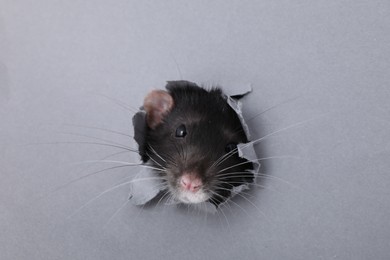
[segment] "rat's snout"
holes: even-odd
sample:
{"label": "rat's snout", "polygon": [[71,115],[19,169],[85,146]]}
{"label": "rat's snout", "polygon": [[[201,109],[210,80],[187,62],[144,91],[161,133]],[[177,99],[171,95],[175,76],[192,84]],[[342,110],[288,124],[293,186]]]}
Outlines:
{"label": "rat's snout", "polygon": [[194,193],[198,191],[202,186],[203,184],[200,178],[192,174],[191,174],[186,173],[181,176],[180,183],[181,186],[184,190],[189,191]]}

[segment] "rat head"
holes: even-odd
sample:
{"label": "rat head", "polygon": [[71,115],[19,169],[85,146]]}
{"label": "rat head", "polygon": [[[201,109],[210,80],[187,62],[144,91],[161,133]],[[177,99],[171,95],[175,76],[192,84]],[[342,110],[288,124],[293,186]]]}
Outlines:
{"label": "rat head", "polygon": [[144,101],[144,108],[146,112],[146,130],[144,143],[140,148],[140,153],[144,161],[149,161],[156,167],[161,169],[160,173],[165,179],[170,193],[176,200],[186,203],[197,203],[208,201],[216,205],[226,200],[229,196],[233,187],[252,181],[254,175],[248,171],[253,169],[252,163],[238,156],[237,144],[247,142],[247,138],[237,114],[228,104],[225,96],[220,89],[214,88],[208,91],[192,83],[185,81],[168,82],[167,90],[154,90],[147,95]]}

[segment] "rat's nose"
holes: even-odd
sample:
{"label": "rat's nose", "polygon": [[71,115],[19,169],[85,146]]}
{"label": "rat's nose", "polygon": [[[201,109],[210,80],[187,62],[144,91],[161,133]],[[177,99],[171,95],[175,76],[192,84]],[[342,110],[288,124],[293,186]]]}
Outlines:
{"label": "rat's nose", "polygon": [[184,174],[181,178],[180,184],[183,189],[190,191],[194,193],[198,191],[202,186],[202,180],[192,174]]}

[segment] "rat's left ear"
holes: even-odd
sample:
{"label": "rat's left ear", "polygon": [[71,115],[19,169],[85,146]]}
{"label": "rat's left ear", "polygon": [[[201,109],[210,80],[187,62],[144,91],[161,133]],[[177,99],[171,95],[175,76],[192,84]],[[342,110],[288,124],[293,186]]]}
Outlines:
{"label": "rat's left ear", "polygon": [[164,117],[170,112],[174,105],[173,97],[167,92],[162,90],[153,90],[145,97],[143,106],[146,112],[146,121],[149,127],[153,129],[162,123]]}

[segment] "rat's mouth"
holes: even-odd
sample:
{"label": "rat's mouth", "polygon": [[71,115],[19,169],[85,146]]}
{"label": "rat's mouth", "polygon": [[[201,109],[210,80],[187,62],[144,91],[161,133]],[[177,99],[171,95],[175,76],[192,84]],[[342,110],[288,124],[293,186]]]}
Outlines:
{"label": "rat's mouth", "polygon": [[176,196],[177,200],[178,200],[183,203],[190,204],[192,204],[201,203],[206,201],[211,198],[210,197],[208,194],[201,189],[196,192],[194,192],[179,190],[177,191]]}

